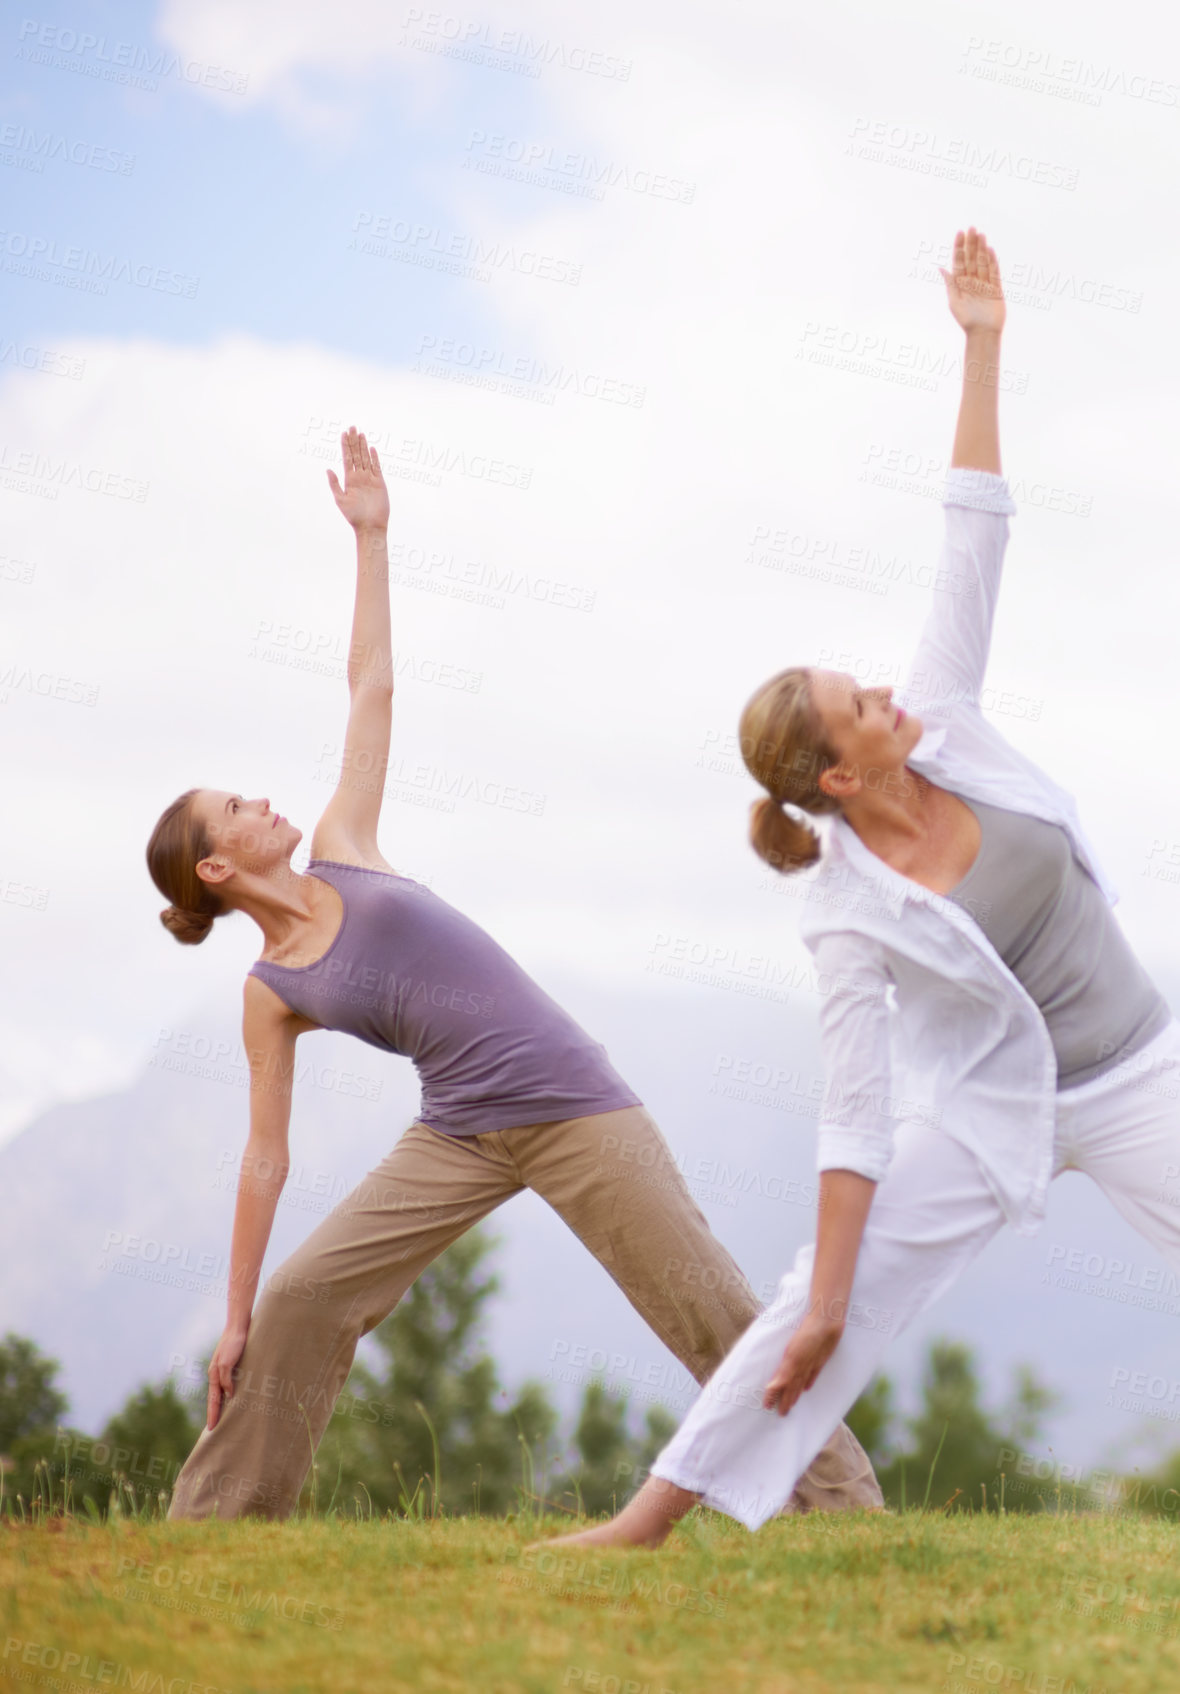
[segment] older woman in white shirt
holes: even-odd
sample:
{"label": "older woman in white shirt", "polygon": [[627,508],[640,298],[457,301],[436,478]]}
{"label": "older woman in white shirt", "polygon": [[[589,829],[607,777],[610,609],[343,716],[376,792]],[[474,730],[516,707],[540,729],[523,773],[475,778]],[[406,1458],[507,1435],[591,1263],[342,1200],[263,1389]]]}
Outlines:
{"label": "older woman in white shirt", "polygon": [[[758,852],[785,875],[815,867],[800,929],[818,964],[827,1088],[818,1137],[820,1181],[817,1240],[799,1251],[775,1298],[719,1366],[634,1498],[614,1520],[562,1541],[655,1545],[699,1501],[756,1529],[785,1506],[792,1486],[872,1377],[890,1341],[937,1298],[1005,1223],[1028,1235],[1041,1225],[1049,1182],[1067,1168],[1089,1173],[1127,1220],[1180,1269],[1180,1221],[1160,1193],[1162,1171],[1180,1160],[1180,1024],[1133,954],[1110,909],[1118,897],[1082,831],[1074,801],[985,719],[979,706],[1013,502],[1001,473],[997,421],[999,343],[1006,311],[994,252],[973,228],[956,234],[952,272],[944,272],[951,312],[967,334],[963,392],[945,496],[944,581],[962,591],[937,591],[899,704],[890,688],[862,689],[845,673],[796,667],[773,678],[750,699],[741,722],[743,757],[769,795],[754,805],[750,839]],[[822,853],[817,833],[787,807],[834,819]]]}

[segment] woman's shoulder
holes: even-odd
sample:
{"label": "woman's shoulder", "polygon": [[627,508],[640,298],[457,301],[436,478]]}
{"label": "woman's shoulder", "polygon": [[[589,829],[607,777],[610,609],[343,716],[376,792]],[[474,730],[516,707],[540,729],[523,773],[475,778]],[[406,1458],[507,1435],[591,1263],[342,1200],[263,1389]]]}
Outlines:
{"label": "woman's shoulder", "polygon": [[798,929],[806,945],[814,951],[821,938],[836,936],[847,938],[847,946],[895,936],[905,903],[905,879],[863,848],[842,819],[835,819],[817,870],[809,874],[799,892],[802,901]]}

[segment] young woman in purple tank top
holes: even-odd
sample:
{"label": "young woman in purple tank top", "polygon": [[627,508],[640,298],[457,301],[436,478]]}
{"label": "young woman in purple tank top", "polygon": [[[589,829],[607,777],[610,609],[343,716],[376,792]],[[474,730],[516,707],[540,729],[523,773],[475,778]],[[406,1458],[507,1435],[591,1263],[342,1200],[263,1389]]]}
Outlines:
{"label": "young woman in purple tank top", "polygon": [[[161,814],[146,851],[150,875],[171,904],[160,919],[181,943],[200,943],[218,917],[239,910],[258,923],[264,946],[244,990],[243,1037],[251,1068],[249,1123],[233,1222],[227,1319],[210,1366],[207,1423],[172,1492],[171,1517],[290,1514],[361,1338],[383,1320],[429,1262],[494,1207],[530,1186],[559,1212],[697,1382],[705,1381],[761,1308],[744,1276],[709,1230],[653,1120],[595,1042],[480,927],[385,861],[376,841],[391,731],[392,667],[386,533],[389,502],[377,455],[352,428],[342,439],[344,483],[328,471],[332,494],[357,537],[357,587],[351,651],[367,660],[349,665],[350,708],[340,780],[313,833],[309,871],[297,874],[290,861],[303,832],[262,798],[207,788],[188,789]],[[300,1034],[336,1028],[414,1060],[423,1084],[422,1110],[388,1155],[271,1276],[255,1301],[275,1212],[287,1173],[294,1048]],[[880,1506],[881,1494],[865,1454],[846,1427],[834,1420],[821,1451],[790,1494],[795,1510]]]}

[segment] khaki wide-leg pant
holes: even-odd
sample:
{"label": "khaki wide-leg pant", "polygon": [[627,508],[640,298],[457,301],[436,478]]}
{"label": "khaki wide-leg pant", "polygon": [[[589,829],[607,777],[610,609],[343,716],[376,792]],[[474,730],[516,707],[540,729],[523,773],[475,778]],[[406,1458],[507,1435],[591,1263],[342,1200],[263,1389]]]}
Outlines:
{"label": "khaki wide-leg pant", "polygon": [[[578,1118],[454,1138],[415,1121],[387,1155],[269,1278],[256,1303],[231,1398],[223,1401],[217,1425],[203,1431],[175,1482],[170,1518],[257,1516],[281,1518],[291,1513],[354,1358],[357,1341],[386,1317],[426,1266],[471,1226],[527,1186],[555,1208],[622,1289],[637,1311],[700,1384],[709,1377],[762,1308],[728,1251],[713,1237],[650,1113],[639,1105]],[[842,1423],[788,1496],[794,1510],[879,1506],[883,1500],[867,1455]]]}

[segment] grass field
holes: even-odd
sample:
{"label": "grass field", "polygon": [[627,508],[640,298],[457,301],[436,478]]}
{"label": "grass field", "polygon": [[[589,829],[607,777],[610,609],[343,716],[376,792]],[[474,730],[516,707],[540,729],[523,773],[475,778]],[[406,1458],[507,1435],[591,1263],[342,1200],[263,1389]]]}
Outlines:
{"label": "grass field", "polygon": [[1173,1526],[1157,1521],[1050,1515],[943,1515],[902,1513],[777,1519],[756,1535],[713,1513],[692,1513],[661,1552],[525,1551],[537,1528],[532,1520],[178,1522],[115,1519],[102,1525],[67,1517],[32,1526],[0,1524],[3,1599],[0,1688],[79,1690],[126,1688],[156,1694],[404,1690],[606,1694],[717,1694],[721,1691],[901,1691],[1150,1694],[1180,1690],[1180,1579]]}

